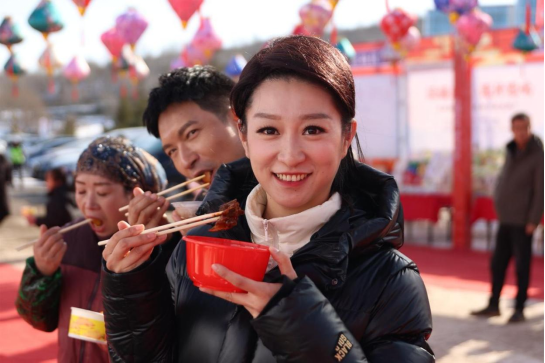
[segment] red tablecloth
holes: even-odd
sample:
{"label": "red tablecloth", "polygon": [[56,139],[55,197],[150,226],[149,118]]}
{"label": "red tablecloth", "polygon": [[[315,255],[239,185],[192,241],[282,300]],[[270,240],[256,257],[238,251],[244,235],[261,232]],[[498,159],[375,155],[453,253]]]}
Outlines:
{"label": "red tablecloth", "polygon": [[436,223],[438,220],[438,215],[440,208],[452,206],[452,199],[451,195],[445,194],[401,194],[400,198],[402,203],[405,221],[426,220]]}
{"label": "red tablecloth", "polygon": [[489,222],[497,220],[497,216],[495,211],[493,199],[490,197],[485,196],[481,196],[475,198],[473,205],[471,217],[471,224],[478,220],[482,219]]}

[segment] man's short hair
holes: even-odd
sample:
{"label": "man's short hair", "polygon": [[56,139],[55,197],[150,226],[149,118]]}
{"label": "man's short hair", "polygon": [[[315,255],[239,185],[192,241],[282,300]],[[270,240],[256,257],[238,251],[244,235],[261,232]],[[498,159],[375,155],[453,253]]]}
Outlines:
{"label": "man's short hair", "polygon": [[234,81],[211,66],[195,66],[179,68],[168,73],[161,75],[159,79],[159,86],[153,89],[150,93],[147,107],[144,112],[143,117],[143,122],[149,133],[159,138],[158,125],[160,114],[166,110],[169,106],[189,101],[195,102],[201,109],[213,113],[221,120],[224,121],[229,110],[229,99],[230,93],[235,84]]}
{"label": "man's short hair", "polygon": [[518,113],[514,115],[513,115],[511,119],[511,120],[512,125],[515,121],[525,121],[529,123],[530,125],[530,117],[525,113]]}

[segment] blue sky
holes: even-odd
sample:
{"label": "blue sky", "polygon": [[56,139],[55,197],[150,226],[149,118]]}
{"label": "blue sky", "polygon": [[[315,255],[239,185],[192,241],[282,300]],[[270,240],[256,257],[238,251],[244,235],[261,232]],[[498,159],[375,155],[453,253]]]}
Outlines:
{"label": "blue sky", "polygon": [[[136,52],[143,56],[160,54],[165,51],[180,50],[190,41],[198,26],[197,16],[192,18],[187,29],[183,30],[179,20],[167,0],[92,0],[82,22],[76,7],[71,0],[53,0],[65,22],[65,29],[50,36],[51,41],[55,46],[61,60],[66,64],[77,52],[82,52],[86,59],[102,64],[109,62],[109,54],[100,41],[100,34],[114,26],[116,17],[126,11],[128,7],[133,6],[146,17],[150,24],[137,45]],[[299,21],[298,10],[310,0],[205,0],[202,9],[203,15],[211,18],[213,26],[223,41],[224,47],[228,47],[266,40],[275,37],[289,34]],[[41,35],[30,27],[27,21],[30,14],[37,5],[40,0],[0,0],[0,20],[9,14],[19,26],[25,41],[14,47],[25,67],[32,71],[37,69],[37,60],[45,48],[45,43]],[[352,28],[377,23],[385,12],[385,4],[383,0],[340,0],[333,19],[340,29]],[[414,14],[423,15],[427,11],[434,8],[433,0],[390,0],[390,7],[400,7]],[[502,4],[513,4],[516,0],[480,0],[481,5]],[[0,65],[3,66],[9,55],[6,47],[0,47]],[[82,46],[82,29],[85,36],[85,46]]]}

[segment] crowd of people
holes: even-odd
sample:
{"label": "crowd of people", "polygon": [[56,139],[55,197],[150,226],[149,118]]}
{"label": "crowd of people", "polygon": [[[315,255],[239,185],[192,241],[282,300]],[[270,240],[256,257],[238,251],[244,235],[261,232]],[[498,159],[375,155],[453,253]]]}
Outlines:
{"label": "crowd of people", "polygon": [[[432,318],[426,290],[415,263],[398,251],[403,245],[403,214],[395,179],[364,164],[356,131],[354,81],[350,66],[342,54],[328,43],[315,37],[295,36],[277,39],[258,52],[246,65],[237,83],[208,65],[182,68],[160,76],[159,85],[151,91],[142,122],[160,142],[180,174],[189,179],[209,172],[213,181],[209,189],[195,197],[202,202],[197,214],[216,212],[221,205],[235,198],[245,211],[233,229],[210,233],[208,225],[191,229],[187,235],[219,237],[267,246],[272,254],[263,281],[250,280],[220,265],[211,266],[217,274],[246,293],[225,292],[196,287],[187,274],[186,243],[178,232],[163,236],[142,231],[168,223],[165,214],[171,203],[158,194],[165,186],[159,163],[148,154],[122,138],[98,138],[79,157],[75,179],[75,202],[83,217],[72,222],[70,214],[49,213],[49,209],[68,205],[62,173],[55,171],[48,172],[48,214],[42,218],[29,218],[29,222],[40,226],[40,237],[24,271],[16,304],[19,315],[36,329],[59,332],[59,362],[431,362],[436,358],[427,341],[432,332]],[[104,313],[107,346],[67,337],[71,306]],[[92,223],[63,234],[59,227],[76,223],[85,218],[92,218]],[[503,265],[511,254],[496,252],[493,266]],[[500,287],[495,288],[489,309],[497,309]],[[532,223],[542,207],[534,209],[522,223]],[[9,180],[0,159],[0,179]],[[535,147],[543,165],[543,145]],[[110,240],[104,248],[96,245],[101,238]],[[526,297],[521,292],[519,302],[523,305]],[[128,214],[118,210],[128,204]],[[495,277],[495,286],[504,281]],[[181,220],[175,211],[171,218]]]}

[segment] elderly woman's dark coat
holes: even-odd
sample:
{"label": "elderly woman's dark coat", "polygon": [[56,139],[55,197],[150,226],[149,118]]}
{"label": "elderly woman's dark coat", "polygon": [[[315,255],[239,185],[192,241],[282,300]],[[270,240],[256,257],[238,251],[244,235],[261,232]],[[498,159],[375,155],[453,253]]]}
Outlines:
{"label": "elderly woman's dark coat", "polygon": [[[282,282],[282,287],[257,318],[253,319],[245,308],[201,292],[193,284],[186,272],[185,241],[180,243],[165,267],[166,260],[157,248],[146,265],[130,273],[116,274],[107,270],[103,263],[103,292],[107,333],[112,362],[412,362],[434,362],[433,352],[426,341],[432,332],[431,313],[425,288],[415,264],[397,250],[403,244],[402,217],[397,186],[392,177],[359,163],[360,185],[354,187],[349,201],[311,238],[310,242],[294,254],[291,261],[299,277],[293,281],[280,275],[278,267],[266,273],[265,282]],[[219,205],[235,198],[243,205],[256,182],[247,159],[221,167],[199,213],[218,210]],[[231,230],[214,233],[208,232],[209,225],[192,230],[191,234],[221,237],[251,242],[251,237],[245,218],[241,217],[237,226]]]}

